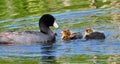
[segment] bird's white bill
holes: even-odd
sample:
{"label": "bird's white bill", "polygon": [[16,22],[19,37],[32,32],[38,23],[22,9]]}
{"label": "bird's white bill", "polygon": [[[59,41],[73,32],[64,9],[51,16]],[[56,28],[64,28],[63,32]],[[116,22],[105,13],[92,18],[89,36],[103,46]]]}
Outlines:
{"label": "bird's white bill", "polygon": [[56,29],[57,28],[59,27],[57,23],[56,24],[56,20],[53,25]]}

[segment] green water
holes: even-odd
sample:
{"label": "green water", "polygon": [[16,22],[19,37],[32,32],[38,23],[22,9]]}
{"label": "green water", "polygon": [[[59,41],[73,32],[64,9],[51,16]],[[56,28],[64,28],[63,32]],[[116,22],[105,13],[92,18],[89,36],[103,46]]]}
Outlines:
{"label": "green water", "polygon": [[55,59],[56,58],[52,58],[55,60],[49,61],[45,61],[40,58],[42,57],[12,57],[8,58],[0,59],[0,64],[27,64],[25,63],[32,64],[119,64],[120,63],[119,59],[120,61],[120,56],[118,55],[108,54],[110,55],[73,55],[69,57],[67,56],[62,56]]}
{"label": "green water", "polygon": [[[60,27],[59,29],[55,29],[51,27],[54,32],[58,34],[57,37],[57,41],[53,46],[53,48],[49,47],[43,47],[39,45],[31,45],[27,46],[25,45],[19,46],[14,46],[0,45],[0,64],[120,64],[120,31],[119,33],[120,27],[119,23],[120,19],[120,9],[116,10],[108,8],[104,9],[99,9],[99,8],[105,4],[109,5],[111,0],[107,0],[109,1],[103,3],[102,0],[98,0],[97,3],[97,7],[98,9],[92,9],[90,6],[90,0],[0,0],[0,32],[10,31],[14,31],[33,30],[39,30],[38,25],[38,21],[41,15],[47,13],[49,13],[55,16],[56,20]],[[107,38],[103,41],[83,41],[79,39],[77,40],[68,41],[67,43],[62,41],[61,38],[61,31],[67,28],[68,30],[68,28],[73,32],[80,32],[84,34],[85,29],[90,27],[96,30],[100,31],[104,31],[105,34]]]}
{"label": "green water", "polygon": [[[91,4],[90,0],[1,0],[0,3],[0,20],[5,19],[14,18],[18,18],[32,16],[37,16],[47,13],[58,13],[68,11],[75,10],[86,9],[90,9],[90,2]],[[100,0],[98,0],[96,4],[97,4],[97,7],[100,7],[104,5],[105,4],[110,4],[110,1],[108,0],[108,1],[104,3]]]}

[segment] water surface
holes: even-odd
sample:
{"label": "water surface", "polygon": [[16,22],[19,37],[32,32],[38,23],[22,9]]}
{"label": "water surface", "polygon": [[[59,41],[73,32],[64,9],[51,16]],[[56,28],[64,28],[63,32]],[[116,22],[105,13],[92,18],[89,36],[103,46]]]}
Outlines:
{"label": "water surface", "polygon": [[[119,23],[117,23],[115,22],[119,19],[114,19],[114,17],[112,13],[119,13],[119,10],[103,9],[96,9],[92,10],[82,10],[67,12],[65,12],[57,14],[51,14],[56,17],[57,21],[61,28],[57,29],[52,28],[52,30],[58,34],[56,43],[51,46],[32,45],[20,45],[11,46],[1,45],[0,48],[0,63],[5,64],[3,63],[10,64],[15,64],[13,63],[22,64],[28,63],[31,64],[119,64],[120,62],[120,27]],[[1,20],[0,23],[1,28],[0,26],[1,31],[13,31],[32,30],[39,30],[38,25],[39,24],[37,24],[40,17],[41,16],[31,16],[29,17],[14,19]],[[73,32],[82,32],[80,33],[84,34],[85,29],[90,27],[93,28],[96,30],[104,32],[106,36],[106,39],[104,40],[93,40],[85,41],[81,39],[72,40],[65,42],[61,40],[61,31],[67,28],[71,30]],[[117,18],[117,15],[116,16]]]}

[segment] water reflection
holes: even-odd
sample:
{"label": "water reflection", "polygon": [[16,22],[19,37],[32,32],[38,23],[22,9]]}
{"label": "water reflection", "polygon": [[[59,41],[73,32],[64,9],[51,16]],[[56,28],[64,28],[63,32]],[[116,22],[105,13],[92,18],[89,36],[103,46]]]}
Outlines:
{"label": "water reflection", "polygon": [[63,0],[64,7],[65,6],[70,6],[71,2],[70,4],[70,0]]}
{"label": "water reflection", "polygon": [[[100,22],[100,25],[94,26],[96,29],[104,30],[107,37],[105,41],[83,41],[79,40],[69,41],[63,44],[59,47],[57,48],[54,46],[35,46],[40,44],[38,44],[29,46],[12,46],[8,47],[0,46],[0,57],[4,58],[9,56],[14,56],[15,58],[15,59],[10,57],[9,57],[10,61],[6,61],[6,62],[10,62],[12,60],[13,62],[20,63],[20,59],[30,62],[28,64],[32,62],[29,58],[24,59],[23,56],[28,57],[32,57],[33,60],[37,60],[33,57],[39,58],[38,59],[36,62],[40,64],[60,64],[60,62],[62,62],[61,64],[81,64],[79,63],[88,64],[112,64],[120,64],[120,55],[116,55],[119,54],[120,54],[120,31],[119,33],[120,28],[119,24],[116,22],[120,22],[120,16],[119,12],[115,12],[109,17],[112,18],[112,22],[116,24],[104,24],[104,22],[102,22],[110,19],[103,19],[104,17],[101,18],[98,23]],[[77,0],[76,2],[75,2],[71,0],[49,0],[51,1],[45,0],[21,0],[8,0],[10,1],[4,0],[0,0],[7,4],[4,6],[0,6],[2,7],[5,7],[5,9],[1,8],[0,13],[1,11],[0,18],[23,17],[25,18],[14,19],[9,19],[4,21],[0,21],[1,25],[0,23],[1,30],[0,31],[10,30],[16,28],[14,29],[29,30],[38,30],[37,26],[37,22],[40,14],[44,13],[43,12],[47,13],[52,12],[56,12],[54,11],[60,12],[57,10],[63,11],[63,9],[68,9],[69,11],[69,6],[73,6],[73,8],[79,7],[77,9],[81,6],[82,6],[80,1],[82,1],[82,0]],[[57,20],[63,29],[64,25],[66,27],[70,26],[72,30],[77,32],[81,30],[84,31],[84,25],[85,25],[85,28],[88,27],[86,22],[84,21],[91,21],[90,22],[91,25],[92,24],[95,22],[91,22],[94,20],[86,19],[86,17],[94,15],[99,16],[104,16],[108,14],[107,11],[107,10],[100,9],[96,9],[94,10],[86,10],[80,11],[66,12],[59,14],[53,14],[57,19]],[[57,44],[61,44],[61,37],[60,33],[61,29],[59,31],[55,30],[53,30],[57,33],[59,33],[57,37]],[[16,56],[17,57],[21,57],[21,58],[16,61]],[[81,25],[83,21],[86,24],[82,25]],[[32,16],[30,17],[26,18],[24,17],[26,16]],[[0,60],[2,62],[6,60],[5,58],[4,60]],[[18,4],[13,4],[13,3],[17,3]],[[9,25],[9,24],[13,24],[14,25]],[[118,4],[115,6],[118,6],[119,8]],[[40,4],[41,6],[37,5]],[[87,0],[83,0],[83,1],[85,1]],[[87,4],[86,4],[86,5],[90,6]],[[30,15],[35,15],[33,16]],[[15,63],[10,63],[13,64]]]}
{"label": "water reflection", "polygon": [[40,64],[51,64],[55,63],[56,64],[57,63],[58,64],[56,61],[55,50],[54,46],[45,46],[41,47],[41,56],[42,54]]}
{"label": "water reflection", "polygon": [[[45,13],[56,13],[66,11],[74,10],[78,10],[84,8],[82,9],[89,8],[90,8],[90,4],[91,2],[90,1],[92,0],[8,0],[10,1],[6,0],[1,0],[0,3],[1,7],[0,5],[0,10],[1,14],[0,15],[0,19],[16,18],[31,16],[37,16],[41,15]],[[95,3],[97,4],[97,7],[99,7],[103,5],[105,4],[101,3],[101,1],[98,1],[98,3],[94,2],[91,3]],[[106,2],[108,3],[104,3],[106,4],[110,4],[109,0]],[[100,6],[98,6],[99,4]]]}
{"label": "water reflection", "polygon": [[113,6],[115,6],[112,8],[118,10],[118,12],[112,12],[111,15],[112,19],[112,23],[119,24],[120,24],[120,11],[119,13],[120,7],[120,1],[118,0],[111,0]]}
{"label": "water reflection", "polygon": [[120,12],[119,11],[117,12],[112,12],[111,15],[112,21],[110,21],[114,24],[120,24]]}

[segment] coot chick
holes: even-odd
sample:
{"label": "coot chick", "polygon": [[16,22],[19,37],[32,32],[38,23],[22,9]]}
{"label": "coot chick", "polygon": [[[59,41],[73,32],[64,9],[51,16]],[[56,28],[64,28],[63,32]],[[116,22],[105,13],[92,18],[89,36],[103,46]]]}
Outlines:
{"label": "coot chick", "polygon": [[81,39],[83,37],[81,33],[80,32],[74,33],[70,33],[72,32],[68,29],[69,30],[65,30],[61,32],[62,36],[62,40],[68,40],[77,39]]}
{"label": "coot chick", "polygon": [[92,39],[105,39],[105,34],[101,32],[95,31],[93,29],[89,28],[88,27],[85,31],[84,37],[83,38],[87,40]]}

